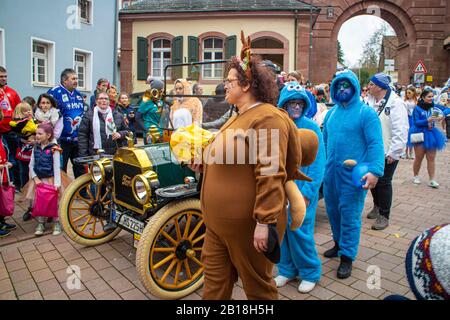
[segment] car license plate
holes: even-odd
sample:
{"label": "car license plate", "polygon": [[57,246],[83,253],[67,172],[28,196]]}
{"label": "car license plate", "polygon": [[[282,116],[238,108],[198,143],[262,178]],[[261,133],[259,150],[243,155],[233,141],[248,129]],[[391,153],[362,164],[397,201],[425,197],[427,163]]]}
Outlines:
{"label": "car license plate", "polygon": [[127,215],[119,213],[120,212],[116,211],[116,223],[133,232],[133,233],[142,234],[144,229],[145,225],[144,223],[133,218]]}

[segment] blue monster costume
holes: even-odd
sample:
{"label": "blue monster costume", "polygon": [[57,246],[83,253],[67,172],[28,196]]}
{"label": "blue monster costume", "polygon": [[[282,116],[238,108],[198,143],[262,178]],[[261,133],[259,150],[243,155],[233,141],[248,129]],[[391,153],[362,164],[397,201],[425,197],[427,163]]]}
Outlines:
{"label": "blue monster costume", "polygon": [[[310,202],[307,208],[305,219],[301,227],[293,231],[287,226],[281,249],[281,260],[278,266],[279,274],[288,278],[294,278],[298,276],[303,280],[316,283],[320,280],[321,272],[321,261],[318,256],[315,245],[314,234],[315,217],[319,198],[319,189],[323,179],[325,164],[325,150],[321,131],[317,124],[305,116],[311,110],[311,102],[305,90],[296,82],[290,82],[282,89],[278,103],[279,107],[284,107],[287,102],[293,100],[301,100],[305,101],[305,106],[300,118],[294,120],[297,127],[300,128],[313,130],[317,135],[319,139],[319,146],[317,155],[315,160],[310,166],[301,168],[301,171],[314,180],[312,182],[300,181],[295,181],[300,191]],[[291,222],[290,209],[288,209],[288,226]]]}
{"label": "blue monster costume", "polygon": [[[324,195],[327,212],[331,226],[334,241],[339,248],[338,255],[346,257],[354,261],[357,255],[360,237],[361,217],[367,190],[355,186],[352,182],[352,168],[344,166],[344,161],[350,159],[354,160],[358,163],[369,163],[369,172],[378,177],[384,175],[384,151],[381,126],[377,113],[370,107],[364,104],[360,98],[360,86],[356,75],[348,69],[337,73],[331,85],[331,96],[336,105],[326,115],[323,125],[323,136],[327,158],[324,182]],[[347,89],[337,88],[347,81]]]}

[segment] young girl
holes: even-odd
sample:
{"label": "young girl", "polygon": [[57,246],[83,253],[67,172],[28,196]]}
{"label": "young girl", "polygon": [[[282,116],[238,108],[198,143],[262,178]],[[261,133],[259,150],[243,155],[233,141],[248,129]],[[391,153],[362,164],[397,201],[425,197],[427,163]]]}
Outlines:
{"label": "young girl", "polygon": [[13,120],[9,123],[12,130],[22,136],[28,136],[35,133],[36,129],[36,124],[33,118],[33,112],[32,108],[27,102],[22,102],[16,106],[13,116]]}
{"label": "young girl", "polygon": [[37,103],[37,110],[36,108],[35,118],[38,123],[50,122],[54,128],[54,136],[57,140],[62,132],[63,126],[63,120],[57,108],[57,103],[55,99],[51,95],[44,93],[39,96]]}
{"label": "young girl", "polygon": [[[409,127],[412,127],[413,123],[412,118],[412,116],[414,109],[417,105],[417,94],[416,90],[413,86],[409,86],[406,91],[404,99],[406,104],[408,116],[409,123]],[[407,146],[406,151],[406,158],[410,159],[414,159],[414,155],[413,150],[414,149],[409,146]]]}
{"label": "young girl", "polygon": [[[0,134],[0,171],[3,175],[3,179],[0,182],[3,185],[9,185],[7,170],[12,168],[12,164],[8,160],[8,150],[6,146],[3,142],[2,134]],[[6,223],[5,217],[1,211],[0,214],[0,238],[8,236],[12,230],[16,229],[16,225]],[[0,121],[4,120],[3,119],[3,113],[0,109]]]}
{"label": "young girl", "polygon": [[[53,138],[53,127],[50,122],[45,122],[38,125],[36,132],[36,144],[32,152],[29,170],[31,180],[27,188],[26,197],[31,200],[34,198],[34,191],[36,184],[43,183],[52,185],[59,189],[61,185],[60,154],[61,150],[57,144],[52,142]],[[35,236],[42,236],[45,231],[45,217],[37,217],[38,224],[35,231]],[[58,221],[58,218],[54,218],[53,235],[59,235],[61,232],[61,227]]]}
{"label": "young girl", "polygon": [[130,105],[129,97],[130,96],[126,93],[123,92],[119,94],[118,102],[116,106],[119,113],[120,112],[124,117],[125,123],[128,127],[128,128],[133,134],[135,138],[135,143],[137,143],[135,127],[135,113],[133,108],[134,107]]}

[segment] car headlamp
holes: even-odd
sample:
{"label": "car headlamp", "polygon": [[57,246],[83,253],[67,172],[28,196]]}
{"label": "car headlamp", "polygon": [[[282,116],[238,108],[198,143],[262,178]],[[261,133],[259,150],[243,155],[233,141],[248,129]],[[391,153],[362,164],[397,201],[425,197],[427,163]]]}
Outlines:
{"label": "car headlamp", "polygon": [[155,189],[159,187],[159,182],[157,174],[153,171],[147,171],[146,173],[137,175],[134,178],[132,182],[133,194],[137,202],[143,205],[147,204],[150,200],[152,193],[152,189]]}
{"label": "car headlamp", "polygon": [[94,161],[91,166],[91,177],[94,184],[99,185],[103,184],[106,180],[110,178],[112,173],[112,169],[111,160],[109,159],[102,159],[100,160]]}

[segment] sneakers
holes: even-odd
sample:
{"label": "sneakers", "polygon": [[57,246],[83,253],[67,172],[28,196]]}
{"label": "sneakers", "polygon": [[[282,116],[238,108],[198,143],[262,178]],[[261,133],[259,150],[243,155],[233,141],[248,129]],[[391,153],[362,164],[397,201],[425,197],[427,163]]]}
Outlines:
{"label": "sneakers", "polygon": [[2,230],[11,231],[15,230],[18,227],[14,224],[9,224],[5,222],[3,224],[2,222],[0,227]]}
{"label": "sneakers", "polygon": [[316,283],[304,280],[302,280],[298,288],[298,291],[301,293],[307,293],[311,291],[315,288]]}
{"label": "sneakers", "polygon": [[389,225],[389,221],[385,216],[381,215],[379,215],[376,220],[375,223],[371,226],[372,230],[382,230],[388,227]]}
{"label": "sneakers", "polygon": [[340,279],[345,279],[351,276],[352,266],[352,260],[349,258],[343,255],[341,257],[341,261],[337,271],[337,277]]}
{"label": "sneakers", "polygon": [[332,248],[324,252],[324,256],[327,258],[333,258],[338,256],[339,246],[337,242],[335,242],[335,246]]}
{"label": "sneakers", "polygon": [[61,231],[61,226],[59,222],[55,222],[53,227],[53,231],[52,235],[56,236],[61,234],[62,230]]}
{"label": "sneakers", "polygon": [[27,221],[31,219],[32,216],[31,213],[32,208],[28,208],[26,212],[23,215],[23,221]]}
{"label": "sneakers", "polygon": [[420,184],[421,182],[419,177],[417,176],[416,175],[413,179],[412,183],[415,184]]}
{"label": "sneakers", "polygon": [[282,287],[286,285],[289,281],[293,280],[293,279],[285,277],[286,276],[278,275],[274,280],[276,284],[277,287]]}
{"label": "sneakers", "polygon": [[43,235],[45,231],[45,227],[43,223],[39,223],[36,228],[35,231],[35,236],[41,236]]}
{"label": "sneakers", "polygon": [[439,184],[434,180],[431,180],[428,185],[429,186],[436,189],[439,188]]}
{"label": "sneakers", "polygon": [[2,226],[0,229],[0,238],[3,238],[8,236],[9,234],[10,236],[11,231],[5,229],[4,230]]}
{"label": "sneakers", "polygon": [[376,219],[379,215],[379,208],[376,206],[375,205],[369,213],[368,212],[367,218],[370,219]]}

